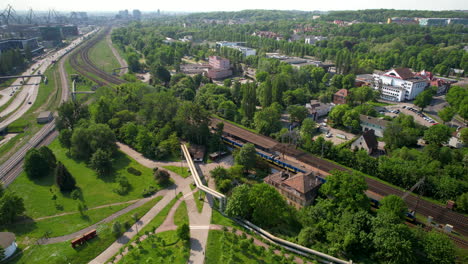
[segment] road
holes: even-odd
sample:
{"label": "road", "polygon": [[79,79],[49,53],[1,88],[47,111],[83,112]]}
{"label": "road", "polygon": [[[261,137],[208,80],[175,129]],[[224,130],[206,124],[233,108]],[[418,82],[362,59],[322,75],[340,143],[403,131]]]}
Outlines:
{"label": "road", "polygon": [[[47,145],[59,134],[55,129],[55,120],[52,121],[44,126],[24,145],[5,162],[0,167],[0,182],[2,182],[4,186],[8,186],[21,172],[23,159],[27,151],[32,148],[41,145]],[[69,55],[69,53],[64,53],[59,56],[53,55],[47,60],[59,60],[59,72],[61,77],[62,93],[61,102],[68,100],[69,94],[69,86],[66,72],[64,68],[64,62]],[[83,38],[79,38],[77,43],[81,43]],[[73,48],[79,44],[74,44]],[[93,34],[91,32],[87,34]]]}
{"label": "road", "polygon": [[[37,98],[39,87],[40,87],[41,77],[31,77],[22,88],[18,95],[13,100],[8,107],[1,112],[0,116],[5,116],[10,115],[0,123],[0,131],[1,131],[13,122],[25,114],[32,106]],[[58,60],[70,50],[74,48],[83,41],[84,37],[77,38],[68,46],[54,53],[48,57],[40,60],[29,68],[23,75],[29,75],[33,73],[33,69],[37,70],[37,73],[44,73],[54,60]],[[7,93],[7,99],[8,99],[12,89],[16,89],[22,80],[22,78],[17,80],[9,87],[2,91]],[[94,31],[84,35],[87,36],[94,33]],[[2,99],[6,97],[3,95]]]}

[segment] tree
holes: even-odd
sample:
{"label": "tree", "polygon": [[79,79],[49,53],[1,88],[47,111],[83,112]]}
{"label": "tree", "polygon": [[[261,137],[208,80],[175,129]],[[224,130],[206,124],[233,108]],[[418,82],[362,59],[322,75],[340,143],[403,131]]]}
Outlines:
{"label": "tree", "polygon": [[359,102],[361,105],[368,101],[370,101],[374,99],[375,97],[374,89],[370,88],[372,87],[365,86],[361,86],[361,87],[354,88],[350,90],[351,98],[351,100],[355,102]]}
{"label": "tree", "polygon": [[238,186],[233,189],[232,194],[228,201],[226,208],[226,213],[228,216],[241,218],[246,219],[251,216],[252,210],[252,206],[249,201],[249,197],[250,187],[245,184]]}
{"label": "tree", "polygon": [[24,163],[23,167],[28,177],[33,178],[37,178],[41,177],[46,176],[51,172],[51,169],[49,161],[45,158],[44,157],[40,151],[34,148],[31,148],[26,154]]}
{"label": "tree", "polygon": [[405,127],[401,124],[394,121],[390,123],[384,131],[383,139],[386,144],[386,149],[394,149],[399,148],[405,146],[409,146],[417,144],[418,135],[418,131],[414,128],[409,127]]}
{"label": "tree", "polygon": [[151,73],[153,77],[158,79],[166,85],[170,82],[171,78],[171,75],[169,71],[164,67],[160,65],[154,67],[153,71],[151,71]]}
{"label": "tree", "polygon": [[0,198],[0,225],[13,223],[12,222],[16,219],[16,217],[23,214],[25,210],[23,199],[15,194],[15,193],[8,191]]}
{"label": "tree", "polygon": [[416,96],[414,102],[415,105],[421,108],[421,111],[423,111],[425,107],[429,105],[430,104],[432,100],[433,94],[431,90],[425,90]]}
{"label": "tree", "polygon": [[399,197],[395,195],[388,195],[383,198],[380,202],[380,206],[378,210],[378,214],[385,214],[390,218],[395,219],[396,223],[401,223],[404,221],[406,214],[408,211],[408,209],[404,201]]}
{"label": "tree", "polygon": [[363,192],[368,189],[363,174],[355,173],[351,174],[339,171],[335,171],[331,175],[327,177],[327,181],[320,189],[319,191],[331,199],[331,204],[336,207],[344,209],[348,211],[368,210],[370,206],[369,204],[369,200]]}
{"label": "tree", "polygon": [[256,86],[252,83],[248,83],[243,85],[242,86],[242,96],[241,107],[241,111],[246,121],[249,121],[253,119],[256,107]]}
{"label": "tree", "polygon": [[414,249],[413,240],[411,232],[407,226],[403,224],[386,224],[378,225],[379,222],[386,222],[378,217],[374,220],[375,226],[373,230],[373,244],[375,249],[375,253],[378,258],[386,263],[397,264],[409,264],[414,263]]}
{"label": "tree", "polygon": [[59,141],[62,147],[64,147],[70,149],[71,147],[71,139],[73,132],[72,130],[68,129],[62,129],[60,132],[59,137]]}
{"label": "tree", "polygon": [[342,80],[342,88],[347,89],[353,88],[355,86],[355,82],[356,76],[353,74],[348,74],[344,76]]}
{"label": "tree", "polygon": [[185,241],[189,241],[190,239],[190,229],[187,223],[183,223],[182,225],[178,226],[177,231],[177,236],[181,239]]}
{"label": "tree", "polygon": [[108,174],[112,171],[112,161],[111,154],[108,152],[99,148],[92,155],[90,161],[90,166],[97,172],[99,176],[107,175]]}
{"label": "tree", "polygon": [[53,152],[46,146],[43,146],[39,148],[39,152],[41,156],[47,164],[50,171],[52,171],[56,166],[56,162],[57,164],[56,158]]}
{"label": "tree", "polygon": [[104,124],[106,123],[112,118],[113,114],[109,100],[105,97],[100,97],[98,101],[92,104],[90,111],[91,113],[92,119],[93,119],[95,123],[100,123]]}
{"label": "tree", "polygon": [[451,135],[449,127],[441,124],[437,124],[437,125],[430,126],[429,129],[426,130],[424,134],[424,139],[429,142],[435,144],[440,145],[448,141]]}
{"label": "tree", "polygon": [[116,237],[119,237],[122,231],[122,227],[121,223],[117,220],[118,221],[115,221],[112,227],[112,231]]}
{"label": "tree", "polygon": [[460,134],[460,138],[463,143],[468,145],[468,128],[463,128],[462,130],[461,128]]}
{"label": "tree", "polygon": [[290,105],[289,107],[288,105],[287,111],[290,115],[290,122],[296,122],[300,123],[307,117],[308,113],[308,111],[306,107],[297,105]]}
{"label": "tree", "polygon": [[445,122],[443,123],[450,122],[456,113],[456,109],[450,106],[443,108],[442,110],[438,112],[439,117]]}
{"label": "tree", "polygon": [[333,108],[330,112],[328,118],[333,124],[334,125],[343,125],[343,118],[348,111],[351,111],[351,109],[348,105],[344,104],[340,105],[338,105]]}
{"label": "tree", "polygon": [[69,192],[75,189],[76,187],[76,182],[74,178],[63,164],[59,161],[57,164],[57,167],[55,171],[55,181],[61,192]]}
{"label": "tree", "polygon": [[455,263],[455,248],[452,241],[446,235],[433,230],[431,232],[427,233],[422,244],[426,255],[426,257],[430,264],[450,264]]}
{"label": "tree", "polygon": [[165,184],[169,181],[170,177],[170,173],[169,175],[168,171],[155,168],[154,173],[154,177],[158,184],[161,185]]}
{"label": "tree", "polygon": [[244,169],[247,171],[254,168],[256,163],[256,150],[254,145],[250,143],[246,143],[248,144],[244,144],[235,157],[235,163],[244,166]]}
{"label": "tree", "polygon": [[87,105],[83,105],[72,100],[64,102],[57,110],[58,112],[57,124],[57,128],[60,130],[65,129],[63,128],[73,129],[80,119],[89,117],[89,113]]}
{"label": "tree", "polygon": [[463,212],[468,212],[468,192],[466,192],[464,193],[458,197],[457,202],[457,208]]}
{"label": "tree", "polygon": [[311,139],[313,135],[317,130],[317,124],[314,120],[310,118],[306,118],[302,123],[300,130],[301,136],[304,141],[306,138],[310,138]]}
{"label": "tree", "polygon": [[252,212],[251,219],[254,223],[267,228],[272,227],[276,227],[281,224],[285,222],[288,218],[289,211],[288,206],[286,202],[279,192],[273,187],[265,183],[253,185],[250,191],[249,197],[250,205],[252,208]]}
{"label": "tree", "polygon": [[281,127],[280,119],[281,115],[277,110],[271,107],[267,107],[255,113],[254,118],[254,124],[256,129],[261,133],[267,135],[269,135],[278,131]]}

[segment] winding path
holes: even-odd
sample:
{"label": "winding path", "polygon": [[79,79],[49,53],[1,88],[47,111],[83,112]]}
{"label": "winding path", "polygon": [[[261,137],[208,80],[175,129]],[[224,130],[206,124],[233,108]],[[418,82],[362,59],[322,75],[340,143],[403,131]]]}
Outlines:
{"label": "winding path", "polygon": [[[114,55],[118,61],[120,65],[120,67],[128,67],[128,62],[127,64],[126,60],[121,57],[119,52],[117,51],[113,45],[111,38],[112,30],[106,37],[106,41],[109,47]],[[125,68],[120,70],[120,77],[128,72],[128,68]]]}

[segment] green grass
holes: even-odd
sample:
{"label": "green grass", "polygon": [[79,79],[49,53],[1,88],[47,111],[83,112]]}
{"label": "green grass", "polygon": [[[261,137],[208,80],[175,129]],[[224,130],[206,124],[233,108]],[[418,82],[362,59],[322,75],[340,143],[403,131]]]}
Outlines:
{"label": "green grass", "polygon": [[[203,191],[199,190],[193,194],[195,203],[196,203],[197,209],[199,213],[201,213],[203,208],[204,203],[206,194]],[[192,189],[193,191],[196,187],[192,184],[190,184],[191,191]],[[201,199],[198,198],[201,197]]]}
{"label": "green grass", "polygon": [[187,167],[176,166],[172,166],[168,165],[170,166],[164,166],[162,167],[173,172],[179,175],[184,178],[186,178],[191,175]]}
{"label": "green grass", "polygon": [[174,216],[174,224],[178,226],[179,226],[185,223],[188,225],[189,224],[189,220],[188,216],[187,207],[185,201],[182,201],[179,206],[176,210]]}
{"label": "green grass", "polygon": [[[85,163],[80,161],[76,161],[68,157],[68,150],[61,147],[58,140],[54,140],[50,146],[49,146],[56,156],[58,161],[61,161],[75,178],[78,186],[82,192],[83,202],[89,208],[111,203],[122,202],[142,198],[142,191],[150,185],[157,186],[152,175],[152,170],[141,165],[121,152],[119,152],[115,158],[113,163],[115,171],[112,175],[104,177],[98,177],[95,171],[87,167]],[[76,211],[76,201],[71,198],[68,194],[62,194],[54,184],[54,180],[52,175],[43,178],[39,180],[30,180],[24,172],[8,187],[13,191],[20,195],[24,200],[27,216],[34,218],[58,214],[63,212]],[[119,175],[126,176],[132,186],[127,195],[122,196],[112,191],[116,186],[114,179]],[[142,172],[142,176],[136,176],[127,172],[127,167],[133,167]],[[57,200],[52,200],[53,194],[57,195]]]}
{"label": "green grass", "polygon": [[163,223],[167,216],[170,210],[174,205],[178,199],[182,196],[180,192],[176,197],[176,198],[172,200],[155,216],[152,221],[145,226],[140,232],[142,234],[146,232],[147,231],[153,231],[157,228]]}
{"label": "green grass", "polygon": [[17,238],[17,242],[21,244],[28,244],[39,238],[43,237],[47,231],[49,233],[49,237],[55,237],[70,234],[85,228],[99,221],[116,212],[121,210],[130,205],[131,204],[123,204],[85,211],[82,217],[79,213],[78,213],[50,218],[37,221],[23,221],[6,227],[5,231],[14,232]]}
{"label": "green grass", "polygon": [[206,252],[205,261],[206,264],[211,264],[226,263],[230,260],[234,263],[249,263],[253,264],[260,263],[294,263],[291,261],[285,261],[285,258],[277,255],[260,246],[257,246],[248,241],[247,247],[241,249],[242,242],[241,244],[242,238],[232,233],[218,230],[210,230],[209,232]]}
{"label": "green grass", "polygon": [[188,263],[190,248],[189,243],[186,242],[179,239],[176,231],[167,231],[149,237],[138,245],[138,247],[132,248],[129,253],[122,258],[118,263],[123,264],[157,263],[169,263],[173,264],[178,263],[183,264]]}
{"label": "green grass", "polygon": [[212,210],[211,223],[211,224],[218,225],[233,227],[240,228],[242,227],[238,225],[238,224],[229,218],[228,218],[224,216],[217,210]]}
{"label": "green grass", "polygon": [[[86,243],[86,244],[75,249],[71,248],[70,241],[47,245],[33,245],[17,257],[5,263],[8,264],[32,264],[36,263],[59,264],[67,263],[74,264],[88,263],[91,260],[97,256],[108,247],[116,240],[116,236],[112,232],[112,226],[116,220],[122,223],[127,222],[133,224],[134,222],[132,215],[136,213],[140,217],[147,213],[158,201],[154,199],[145,204],[123,215],[108,223],[101,224],[97,228],[98,236]],[[19,248],[23,248],[22,244]]]}
{"label": "green grass", "polygon": [[107,43],[106,38],[103,38],[102,40],[98,42],[95,46],[91,48],[89,52],[89,56],[92,62],[97,66],[108,73],[112,73],[113,69],[121,67],[117,59],[112,52],[111,48],[109,47]]}

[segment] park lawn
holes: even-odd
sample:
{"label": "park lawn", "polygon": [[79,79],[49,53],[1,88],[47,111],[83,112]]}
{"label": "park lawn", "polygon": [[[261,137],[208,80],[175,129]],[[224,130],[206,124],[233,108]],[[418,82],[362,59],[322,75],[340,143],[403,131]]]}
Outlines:
{"label": "park lawn", "polygon": [[255,245],[249,241],[248,243],[248,247],[242,249],[240,246],[241,237],[230,232],[218,230],[209,230],[205,259],[205,264],[232,263],[249,263],[253,264],[260,263],[290,263],[288,262],[283,262],[283,257],[278,256],[262,247]]}
{"label": "park lawn", "polygon": [[164,166],[162,167],[173,172],[179,175],[184,178],[186,178],[191,175],[191,174],[187,167],[175,166],[167,165],[169,166]]}
{"label": "park lawn", "polygon": [[107,43],[106,38],[103,38],[102,40],[98,42],[95,46],[90,49],[89,53],[89,57],[93,63],[94,64],[99,68],[107,72],[108,73],[112,73],[112,70],[121,67],[117,59],[113,54],[111,49]]}
{"label": "park lawn", "polygon": [[174,264],[178,263],[183,264],[188,263],[190,252],[190,248],[189,243],[178,238],[176,231],[168,231],[153,235],[150,236],[139,244],[138,246],[131,249],[128,254],[124,256],[118,263],[123,264],[157,263],[169,263]]}
{"label": "park lawn", "polygon": [[[70,244],[70,241],[46,245],[33,245],[17,257],[5,263],[6,264],[32,264],[36,263],[59,264],[67,263],[72,264],[78,264],[87,263],[96,257],[116,240],[116,236],[112,232],[112,226],[117,220],[121,223],[128,222],[131,226],[134,222],[133,217],[135,213],[140,218],[148,212],[160,199],[154,199],[141,206],[130,211],[125,214],[120,216],[112,221],[98,225],[97,230],[98,236],[82,246],[73,249]],[[19,248],[24,248],[22,244]]]}
{"label": "park lawn", "polygon": [[174,223],[176,226],[180,226],[184,224],[184,223],[188,225],[189,225],[189,221],[186,203],[185,201],[182,201],[176,210],[174,216]]}
{"label": "park lawn", "polygon": [[[205,196],[206,196],[205,192],[199,190],[193,194],[195,203],[196,203],[197,209],[200,214],[202,211],[205,200]],[[193,191],[196,187],[192,184],[190,184],[191,191],[192,189]],[[202,197],[201,198],[201,199],[198,198]]]}
{"label": "park lawn", "polygon": [[[127,201],[142,198],[142,191],[150,185],[160,188],[155,182],[152,175],[152,170],[141,165],[119,151],[113,162],[115,172],[112,175],[104,177],[98,177],[95,171],[87,167],[85,163],[81,161],[76,161],[68,157],[68,150],[61,147],[56,138],[49,147],[54,153],[58,161],[61,161],[75,178],[78,186],[82,193],[82,202],[89,208],[107,204]],[[33,218],[58,214],[77,210],[77,201],[72,199],[68,193],[61,193],[54,183],[54,179],[52,175],[36,180],[29,179],[24,172],[9,186],[10,190],[15,192],[23,198],[26,210],[26,215]],[[119,195],[113,191],[117,185],[114,181],[118,175],[126,176],[131,186],[130,191],[125,195]],[[142,176],[136,176],[127,172],[127,167],[132,167],[142,172]],[[52,200],[54,193],[57,197],[56,201]]]}
{"label": "park lawn", "polygon": [[40,220],[28,220],[10,225],[6,227],[6,231],[15,233],[17,240],[20,244],[30,244],[39,238],[43,237],[48,232],[50,237],[55,237],[70,234],[76,232],[102,220],[103,219],[112,214],[123,209],[132,204],[123,204],[121,205],[117,205],[85,211],[84,212],[83,216],[77,212],[73,214],[61,216]]}
{"label": "park lawn", "polygon": [[224,216],[217,210],[212,210],[211,223],[211,224],[216,225],[220,225],[225,226],[239,228],[237,229],[243,228],[235,222],[229,218]]}
{"label": "park lawn", "polygon": [[[163,223],[167,216],[170,210],[181,196],[182,196],[180,192],[179,194],[166,205],[145,227],[140,230],[140,234],[143,234],[147,232],[153,232]],[[132,241],[134,240],[133,238]]]}

